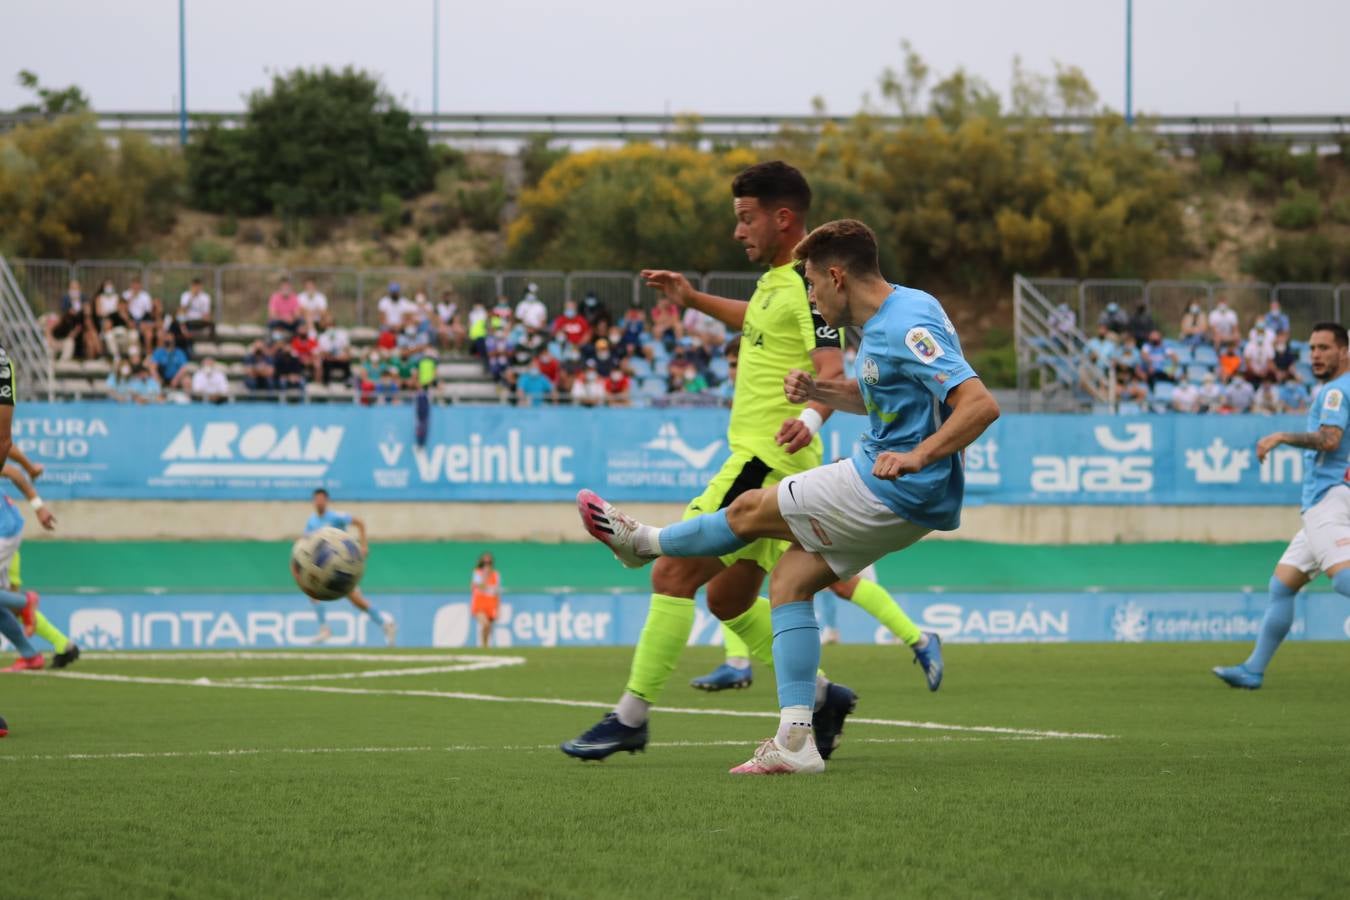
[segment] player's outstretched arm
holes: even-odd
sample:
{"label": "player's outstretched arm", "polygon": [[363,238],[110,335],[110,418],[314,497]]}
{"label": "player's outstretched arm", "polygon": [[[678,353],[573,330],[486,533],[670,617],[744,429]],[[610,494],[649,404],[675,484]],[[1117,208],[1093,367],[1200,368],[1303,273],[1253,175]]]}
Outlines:
{"label": "player's outstretched arm", "polygon": [[738,331],[742,329],[748,304],[744,301],[734,300],[697,291],[683,274],[668,270],[649,270],[642,270],[641,274],[648,287],[658,291],[681,307],[692,308],[718,319],[732,329]]}
{"label": "player's outstretched arm", "polygon": [[1286,445],[1302,449],[1310,449],[1320,453],[1333,452],[1339,449],[1343,435],[1343,429],[1330,425],[1322,425],[1317,432],[1297,433],[1279,432],[1268,435],[1258,441],[1257,448],[1258,461],[1264,462],[1268,454],[1277,446]]}
{"label": "player's outstretched arm", "polygon": [[978,438],[999,416],[1000,412],[997,402],[979,378],[968,378],[950,391],[944,401],[954,412],[936,432],[912,450],[904,452],[884,452],[877,455],[873,473],[876,478],[891,480],[919,471],[935,461],[961,452]]}
{"label": "player's outstretched arm", "polygon": [[5,464],[0,471],[0,475],[10,480],[29,502],[35,511],[36,516],[45,530],[53,530],[56,522],[55,517],[50,508],[45,505],[36,490],[29,481],[19,466],[14,464]]}
{"label": "player's outstretched arm", "polygon": [[785,395],[790,402],[819,404],[829,409],[861,415],[866,415],[866,409],[857,380],[844,377],[825,379],[818,379],[808,373],[794,369],[789,372],[784,383]]}
{"label": "player's outstretched arm", "polygon": [[351,520],[352,527],[356,528],[363,553],[363,555],[368,555],[368,545],[366,524],[362,518],[353,516]]}

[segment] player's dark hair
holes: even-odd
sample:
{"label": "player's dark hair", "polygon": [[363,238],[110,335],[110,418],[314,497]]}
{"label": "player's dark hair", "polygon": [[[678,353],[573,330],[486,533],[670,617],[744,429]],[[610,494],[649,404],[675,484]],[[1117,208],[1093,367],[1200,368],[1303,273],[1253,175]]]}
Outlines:
{"label": "player's dark hair", "polygon": [[811,190],[805,178],[798,169],[782,161],[771,161],[751,166],[738,174],[732,182],[732,193],[734,198],[755,198],[765,207],[784,207],[790,209],[799,216],[804,216],[810,209],[812,197]]}
{"label": "player's dark hair", "polygon": [[736,335],[727,342],[724,348],[724,355],[728,357],[739,356],[741,341],[740,335]]}
{"label": "player's dark hair", "polygon": [[810,262],[819,268],[838,266],[853,276],[880,276],[877,242],[875,235],[867,225],[857,220],[846,219],[828,222],[811,231],[794,249],[794,258],[803,262]]}
{"label": "player's dark hair", "polygon": [[319,488],[314,490],[312,496],[318,497],[316,496],[323,495],[326,499],[330,496],[327,490],[323,488]]}
{"label": "player's dark hair", "polygon": [[1350,347],[1350,335],[1344,326],[1335,322],[1321,322],[1314,325],[1311,330],[1311,334],[1321,331],[1325,331],[1331,333],[1337,346],[1344,348]]}

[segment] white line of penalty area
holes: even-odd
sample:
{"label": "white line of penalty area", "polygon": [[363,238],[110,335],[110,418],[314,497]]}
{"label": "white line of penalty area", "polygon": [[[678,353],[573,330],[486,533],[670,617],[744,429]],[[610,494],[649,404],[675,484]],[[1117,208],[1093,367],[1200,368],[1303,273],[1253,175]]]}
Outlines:
{"label": "white line of penalty area", "polygon": [[[416,697],[483,702],[532,704],[610,710],[613,705],[607,702],[531,697],[512,697],[465,692],[408,689],[380,689],[275,683],[215,681],[206,678],[190,679],[43,670],[38,672],[16,673],[21,677],[26,676],[116,683],[246,690],[274,690],[346,695]],[[853,716],[848,720],[851,725],[870,725],[952,732],[1060,739],[1109,740],[1118,736],[1097,733],[970,725],[956,725],[932,722],[875,718]],[[660,707],[661,713],[750,718],[779,718],[779,712],[667,707]]]}
{"label": "white line of penalty area", "polygon": [[[294,755],[392,754],[495,752],[528,752],[557,751],[558,744],[533,745],[469,745],[381,747],[255,748],[191,751],[167,751],[8,755],[0,754],[0,765],[9,762],[99,761],[112,760],[146,760],[192,758],[229,758]],[[869,744],[896,745],[905,744],[1045,741],[1049,738],[1012,735],[991,735],[987,736],[943,736],[896,738],[849,738],[848,745]],[[648,746],[654,748],[677,748],[752,747],[758,742],[742,740],[692,741],[652,742]]]}

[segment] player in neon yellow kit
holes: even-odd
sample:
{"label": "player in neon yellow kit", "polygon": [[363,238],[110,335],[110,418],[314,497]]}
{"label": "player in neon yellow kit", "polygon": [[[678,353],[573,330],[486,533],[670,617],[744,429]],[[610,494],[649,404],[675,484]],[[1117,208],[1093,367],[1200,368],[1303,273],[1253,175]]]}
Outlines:
{"label": "player in neon yellow kit", "polygon": [[[769,266],[748,303],[697,292],[678,271],[644,270],[646,283],[679,304],[713,316],[741,334],[738,373],[728,433],[731,454],[704,492],[686,507],[686,518],[724,508],[746,491],[774,485],[787,476],[821,465],[824,450],[817,432],[832,410],[820,404],[794,405],[784,397],[783,380],[792,368],[815,372],[819,378],[838,378],[843,372],[840,334],[822,319],[811,304],[804,279],[792,259],[793,248],[806,235],[805,218],[811,203],[811,190],[799,170],[779,161],[749,167],[732,181],[735,235],[751,261]],[[614,711],[582,735],[561,745],[565,754],[584,759],[602,759],[617,751],[644,749],[648,741],[647,720],[651,706],[657,702],[689,638],[695,618],[694,594],[706,584],[708,608],[745,644],[751,657],[771,666],[773,635],[768,600],[756,600],[765,575],[788,547],[785,541],[759,540],[723,558],[662,559],[653,567],[651,605],[635,652],[627,686]],[[822,678],[818,678],[815,720],[817,745],[826,758],[836,745],[846,716],[854,709],[856,695]]]}

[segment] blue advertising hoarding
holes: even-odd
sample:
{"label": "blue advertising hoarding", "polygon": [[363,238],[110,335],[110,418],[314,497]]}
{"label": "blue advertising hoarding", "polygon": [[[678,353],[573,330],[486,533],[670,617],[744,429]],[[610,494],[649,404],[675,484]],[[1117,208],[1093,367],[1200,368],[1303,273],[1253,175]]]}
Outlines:
{"label": "blue advertising hoarding", "polygon": [[[14,429],[17,445],[48,467],[43,493],[52,498],[173,499],[297,499],[320,485],[358,501],[566,501],[582,486],[597,489],[614,499],[681,503],[700,492],[727,455],[725,409],[577,409],[451,406],[434,409],[426,446],[415,446],[413,413],[408,406],[260,405],[134,407],[105,403],[28,404],[19,408]],[[1302,427],[1291,417],[1006,415],[969,449],[966,456],[968,504],[1296,504],[1304,463],[1303,451],[1281,447],[1259,464],[1253,445],[1265,433]],[[860,417],[837,413],[824,430],[827,460],[848,454],[867,423]]]}

